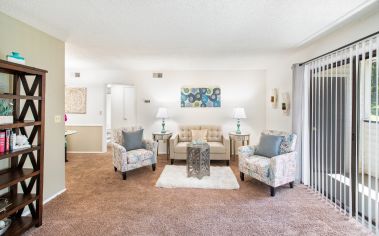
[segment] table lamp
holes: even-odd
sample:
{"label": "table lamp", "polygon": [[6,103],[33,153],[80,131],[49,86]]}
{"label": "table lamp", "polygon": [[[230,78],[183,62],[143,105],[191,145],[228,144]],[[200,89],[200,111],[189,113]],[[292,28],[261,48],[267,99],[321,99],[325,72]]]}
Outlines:
{"label": "table lamp", "polygon": [[169,117],[168,116],[167,108],[159,108],[157,114],[156,113],[156,118],[161,118],[162,120],[162,128],[161,133],[166,133],[165,126],[165,119]]}
{"label": "table lamp", "polygon": [[240,119],[244,119],[247,118],[245,112],[244,108],[234,108],[233,118],[236,119],[237,119],[237,127],[236,134],[241,134],[240,125]]}

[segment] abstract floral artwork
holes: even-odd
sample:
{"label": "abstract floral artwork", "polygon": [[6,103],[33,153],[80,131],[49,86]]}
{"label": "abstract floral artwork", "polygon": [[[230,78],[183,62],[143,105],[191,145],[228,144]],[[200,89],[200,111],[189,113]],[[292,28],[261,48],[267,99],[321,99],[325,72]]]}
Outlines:
{"label": "abstract floral artwork", "polygon": [[65,91],[65,111],[66,113],[77,114],[85,114],[86,112],[86,107],[87,89],[85,88],[66,88]]}
{"label": "abstract floral artwork", "polygon": [[199,88],[192,88],[186,87],[181,89],[181,107],[221,107],[221,90],[219,87]]}

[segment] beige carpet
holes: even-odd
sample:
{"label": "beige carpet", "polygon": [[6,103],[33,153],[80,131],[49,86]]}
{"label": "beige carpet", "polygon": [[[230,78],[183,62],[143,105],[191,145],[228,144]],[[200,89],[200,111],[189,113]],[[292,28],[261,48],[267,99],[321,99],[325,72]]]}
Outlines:
{"label": "beige carpet", "polygon": [[[34,228],[28,231],[26,235],[204,235],[362,235],[369,234],[364,229],[342,216],[336,211],[319,200],[318,196],[299,185],[292,189],[287,186],[280,188],[274,198],[269,196],[269,188],[262,184],[249,178],[244,182],[239,182],[240,190],[171,189],[158,188],[154,186],[166,162],[165,157],[160,157],[157,170],[153,172],[150,168],[142,168],[128,173],[128,180],[122,181],[120,173],[114,173],[110,153],[93,155],[69,155],[69,161],[66,165],[66,192],[47,204],[44,209],[44,218],[43,225],[39,228]],[[237,163],[232,160],[231,165],[234,172],[238,177]]]}

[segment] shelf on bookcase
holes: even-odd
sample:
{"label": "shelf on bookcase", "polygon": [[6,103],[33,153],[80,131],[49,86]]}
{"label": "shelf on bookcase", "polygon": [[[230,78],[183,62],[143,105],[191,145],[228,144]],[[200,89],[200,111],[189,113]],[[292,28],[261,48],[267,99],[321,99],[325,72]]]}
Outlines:
{"label": "shelf on bookcase", "polygon": [[26,195],[22,194],[18,194],[14,197],[15,196],[11,197],[10,196],[11,195],[7,194],[0,196],[1,197],[8,198],[11,204],[11,205],[7,207],[5,212],[0,213],[0,220],[1,220],[15,213],[22,208],[37,200],[38,196],[34,194],[28,194]]}
{"label": "shelf on bookcase", "polygon": [[7,169],[0,171],[0,189],[3,189],[9,187],[18,183],[19,182],[37,175],[41,172],[40,171],[28,168],[21,169],[15,168],[13,169]]}
{"label": "shelf on bookcase", "polygon": [[0,130],[16,128],[19,128],[29,126],[37,126],[41,125],[41,121],[17,121],[17,122],[6,124],[1,124],[0,126]]}
{"label": "shelf on bookcase", "polygon": [[29,66],[16,63],[3,60],[0,60],[0,71],[4,73],[13,74],[35,75],[42,75],[48,72],[45,70]]}
{"label": "shelf on bookcase", "polygon": [[21,95],[5,94],[0,94],[0,98],[5,99],[17,99],[34,100],[40,100],[43,98],[40,96],[33,96]]}
{"label": "shelf on bookcase", "polygon": [[10,151],[2,153],[0,153],[0,160],[2,159],[9,158],[21,155],[27,153],[28,153],[39,150],[41,148],[38,146],[31,146],[33,147],[18,150]]}
{"label": "shelf on bookcase", "polygon": [[13,220],[11,225],[8,230],[7,230],[3,236],[13,236],[20,235],[27,231],[27,230],[37,224],[37,220],[29,216],[26,217],[22,217],[18,218],[15,220]]}

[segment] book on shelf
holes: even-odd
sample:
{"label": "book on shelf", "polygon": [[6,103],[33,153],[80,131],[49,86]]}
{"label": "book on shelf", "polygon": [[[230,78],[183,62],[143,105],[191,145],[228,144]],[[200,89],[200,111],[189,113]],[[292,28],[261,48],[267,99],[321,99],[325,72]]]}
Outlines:
{"label": "book on shelf", "polygon": [[6,133],[3,129],[1,132],[0,130],[0,153],[4,153],[5,152],[6,138]]}
{"label": "book on shelf", "polygon": [[12,132],[11,131],[10,140],[10,149],[8,150],[13,151],[15,149],[16,139],[16,134]]}
{"label": "book on shelf", "polygon": [[12,130],[8,129],[4,132],[6,132],[6,140],[5,147],[5,151],[10,151],[10,145],[11,131]]}

